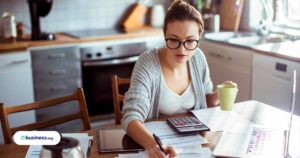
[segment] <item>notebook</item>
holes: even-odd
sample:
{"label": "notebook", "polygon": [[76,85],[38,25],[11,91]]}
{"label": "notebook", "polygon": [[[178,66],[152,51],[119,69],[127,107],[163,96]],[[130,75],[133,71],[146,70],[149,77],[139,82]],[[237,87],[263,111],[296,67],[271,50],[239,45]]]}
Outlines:
{"label": "notebook", "polygon": [[267,128],[267,127],[257,125],[253,125],[252,130],[248,132],[244,133],[232,133],[224,131],[220,139],[213,152],[213,156],[232,157],[271,157],[273,158],[278,157],[282,157],[286,158],[290,157],[288,152],[289,148],[290,134],[295,104],[296,88],[296,69],[293,72],[293,82],[292,95],[290,105],[290,110],[288,124],[288,130]]}

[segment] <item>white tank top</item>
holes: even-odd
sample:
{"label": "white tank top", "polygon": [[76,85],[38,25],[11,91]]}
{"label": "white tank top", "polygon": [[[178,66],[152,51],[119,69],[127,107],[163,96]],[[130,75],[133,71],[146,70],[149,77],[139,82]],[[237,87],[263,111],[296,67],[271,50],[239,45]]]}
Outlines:
{"label": "white tank top", "polygon": [[161,95],[159,99],[159,109],[160,115],[172,115],[182,113],[186,113],[190,110],[195,106],[195,97],[191,82],[190,83],[187,89],[180,95],[179,95],[171,90],[172,89],[169,89],[164,79],[163,75],[161,75],[162,77],[161,82],[161,91],[160,93]]}

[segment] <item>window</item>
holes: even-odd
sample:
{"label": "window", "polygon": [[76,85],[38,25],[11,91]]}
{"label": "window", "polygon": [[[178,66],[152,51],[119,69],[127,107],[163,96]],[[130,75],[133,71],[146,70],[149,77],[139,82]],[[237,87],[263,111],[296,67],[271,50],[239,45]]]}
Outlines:
{"label": "window", "polygon": [[275,10],[275,23],[276,25],[287,26],[287,27],[300,29],[300,1],[298,0],[275,0],[275,6],[274,4]]}
{"label": "window", "polygon": [[287,15],[287,19],[292,20],[300,21],[300,1],[298,0],[286,0],[287,5],[286,9]]}

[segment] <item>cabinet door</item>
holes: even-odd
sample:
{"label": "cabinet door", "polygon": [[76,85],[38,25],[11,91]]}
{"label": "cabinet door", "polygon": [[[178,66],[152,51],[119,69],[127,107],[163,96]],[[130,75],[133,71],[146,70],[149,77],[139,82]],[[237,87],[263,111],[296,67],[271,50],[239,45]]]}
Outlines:
{"label": "cabinet door", "polygon": [[215,88],[219,84],[229,80],[237,83],[239,91],[235,102],[245,101],[250,99],[251,89],[251,67],[252,53],[246,49],[242,49],[229,46],[227,46],[206,41],[202,41],[200,44],[200,47],[204,53],[205,53],[210,70],[211,78]]}
{"label": "cabinet door", "polygon": [[[9,53],[0,55],[0,95],[0,102],[3,102],[7,106],[11,106],[23,104],[30,103],[34,101],[33,96],[33,90],[32,75],[30,55],[28,52],[20,52],[16,53]],[[9,122],[12,127],[34,122],[35,120],[35,111],[30,111],[14,114],[9,117]],[[0,143],[4,143],[2,135],[2,129],[0,132]]]}

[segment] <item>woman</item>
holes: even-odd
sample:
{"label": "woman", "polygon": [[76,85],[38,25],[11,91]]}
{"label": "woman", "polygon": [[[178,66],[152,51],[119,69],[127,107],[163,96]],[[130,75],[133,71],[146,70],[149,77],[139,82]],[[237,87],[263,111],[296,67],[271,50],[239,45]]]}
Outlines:
{"label": "woman", "polygon": [[[149,52],[143,53],[137,61],[131,76],[131,84],[129,89],[125,96],[123,110],[122,124],[125,130],[133,139],[147,150],[150,157],[164,158],[164,154],[160,149],[152,135],[145,127],[143,123],[146,119],[150,119],[181,113],[185,113],[192,109],[198,109],[216,106],[218,104],[218,100],[216,92],[212,92],[212,84],[207,63],[203,53],[197,46],[204,27],[201,15],[197,10],[187,3],[181,0],[179,0],[172,3],[166,15],[164,25],[164,34],[166,43],[166,47],[161,48],[157,48]],[[170,146],[163,149],[168,153],[169,157],[173,157],[177,154]]]}

